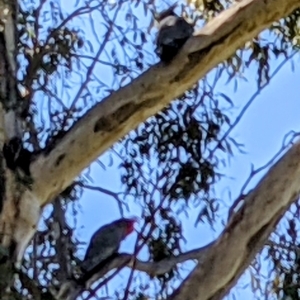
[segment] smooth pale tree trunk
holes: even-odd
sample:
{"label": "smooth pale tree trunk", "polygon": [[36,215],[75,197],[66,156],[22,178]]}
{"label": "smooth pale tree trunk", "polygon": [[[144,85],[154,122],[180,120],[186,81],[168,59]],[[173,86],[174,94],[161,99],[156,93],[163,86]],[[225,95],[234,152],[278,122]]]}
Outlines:
{"label": "smooth pale tree trunk", "polygon": [[[0,298],[4,300],[4,293],[12,278],[12,264],[20,262],[26,247],[35,232],[42,208],[60,193],[93,161],[126,134],[170,103],[173,99],[180,95],[221,62],[230,57],[238,49],[276,21],[300,7],[300,0],[244,0],[236,4],[210,22],[193,37],[189,40],[180,53],[169,66],[159,64],[152,67],[128,85],[113,93],[86,113],[69,131],[65,136],[58,140],[52,149],[45,149],[30,166],[31,176],[30,183],[24,183],[15,172],[8,169],[2,156],[0,162],[1,177],[0,210],[0,274],[7,274],[0,278]],[[195,269],[171,298],[175,300],[183,299],[188,300],[222,299],[261,248],[276,224],[284,212],[299,194],[300,180],[300,145],[296,144],[271,170],[248,197],[241,208],[232,218],[222,234],[216,242],[194,253],[194,257],[200,261]],[[0,0],[0,18],[4,25],[4,30],[0,32],[0,96],[2,104],[0,108],[0,148],[13,137],[21,137],[21,123],[14,105],[18,103],[15,83],[16,63],[13,58],[15,49],[13,12],[18,4],[8,1]]]}

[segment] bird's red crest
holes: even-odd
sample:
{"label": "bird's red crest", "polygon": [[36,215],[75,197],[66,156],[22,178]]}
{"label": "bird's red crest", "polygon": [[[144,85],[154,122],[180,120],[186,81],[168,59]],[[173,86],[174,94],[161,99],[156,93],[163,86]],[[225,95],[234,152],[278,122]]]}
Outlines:
{"label": "bird's red crest", "polygon": [[136,218],[131,218],[133,219],[128,219],[127,226],[127,235],[133,232],[134,230],[134,224],[139,220]]}

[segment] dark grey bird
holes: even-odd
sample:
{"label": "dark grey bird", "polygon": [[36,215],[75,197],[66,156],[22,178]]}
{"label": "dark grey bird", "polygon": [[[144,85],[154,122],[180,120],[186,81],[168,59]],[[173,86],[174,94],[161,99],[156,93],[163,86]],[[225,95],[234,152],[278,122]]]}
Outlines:
{"label": "dark grey bird", "polygon": [[171,7],[159,14],[155,15],[155,19],[158,23],[158,34],[156,43],[157,47],[156,52],[160,58],[162,62],[168,63],[174,58],[185,43],[193,34],[194,30],[194,24],[191,24],[185,20],[185,18],[179,16],[174,13],[174,9],[177,4],[171,5]]}
{"label": "dark grey bird", "polygon": [[97,230],[93,235],[87,249],[85,257],[80,266],[83,273],[91,272],[95,268],[104,263],[116,254],[118,251],[121,241],[126,238],[129,234],[133,232],[134,228],[134,224],[138,219],[130,219],[122,218],[104,226]]}

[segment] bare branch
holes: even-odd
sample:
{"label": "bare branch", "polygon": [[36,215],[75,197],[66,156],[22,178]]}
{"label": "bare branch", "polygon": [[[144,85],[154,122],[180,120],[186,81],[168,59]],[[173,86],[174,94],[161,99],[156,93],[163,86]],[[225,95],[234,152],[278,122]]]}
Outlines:
{"label": "bare branch", "polygon": [[30,293],[31,293],[35,300],[39,300],[43,299],[54,300],[54,297],[48,292],[43,292],[43,291],[42,287],[37,286],[35,281],[28,276],[28,275],[21,271],[18,273],[23,286],[27,289],[28,289]]}
{"label": "bare branch", "polygon": [[132,268],[134,265],[134,269],[146,273],[151,277],[167,273],[178,263],[182,263],[188,260],[197,260],[201,263],[205,260],[207,249],[209,251],[210,245],[204,247],[192,250],[177,256],[167,258],[157,262],[141,261],[143,260],[136,259],[134,255],[127,253],[121,253],[108,263],[100,270],[88,278],[84,283],[82,281],[79,286],[75,281],[70,281],[66,282],[62,285],[61,289],[58,294],[57,299],[62,299],[69,295],[70,299],[74,299],[85,289],[89,289],[94,282],[103,277],[109,272],[114,269],[119,270],[126,266]]}
{"label": "bare branch", "polygon": [[108,41],[113,30],[113,26],[115,23],[119,12],[122,7],[122,3],[121,5],[120,3],[114,14],[113,19],[109,22],[110,24],[108,29],[96,55],[92,62],[87,71],[86,77],[84,81],[81,85],[79,90],[76,95],[73,101],[71,108],[75,106],[90,79],[91,76],[96,64]]}
{"label": "bare branch", "polygon": [[[219,140],[215,147],[212,149],[210,155],[212,156],[213,154],[218,148],[222,143],[229,135],[242,119],[243,116],[247,111],[256,98],[257,98],[266,87],[269,86],[269,81],[267,81],[258,87],[256,91],[247,101],[245,105],[241,110],[236,118],[228,129],[224,134]],[[271,74],[269,78],[269,80],[270,80],[276,76],[286,64],[289,61],[298,53],[298,51],[294,51],[284,59],[275,69]]]}

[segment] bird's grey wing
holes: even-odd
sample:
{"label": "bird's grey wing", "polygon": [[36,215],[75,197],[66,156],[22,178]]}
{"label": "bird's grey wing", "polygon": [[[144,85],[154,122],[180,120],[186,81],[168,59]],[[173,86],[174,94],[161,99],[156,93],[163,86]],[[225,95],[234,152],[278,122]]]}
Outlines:
{"label": "bird's grey wing", "polygon": [[84,259],[80,267],[85,271],[87,271],[92,269],[103,261],[105,260],[118,250],[119,245],[115,240],[111,234],[109,228],[105,228],[100,231],[96,232],[93,236],[89,245]]}

